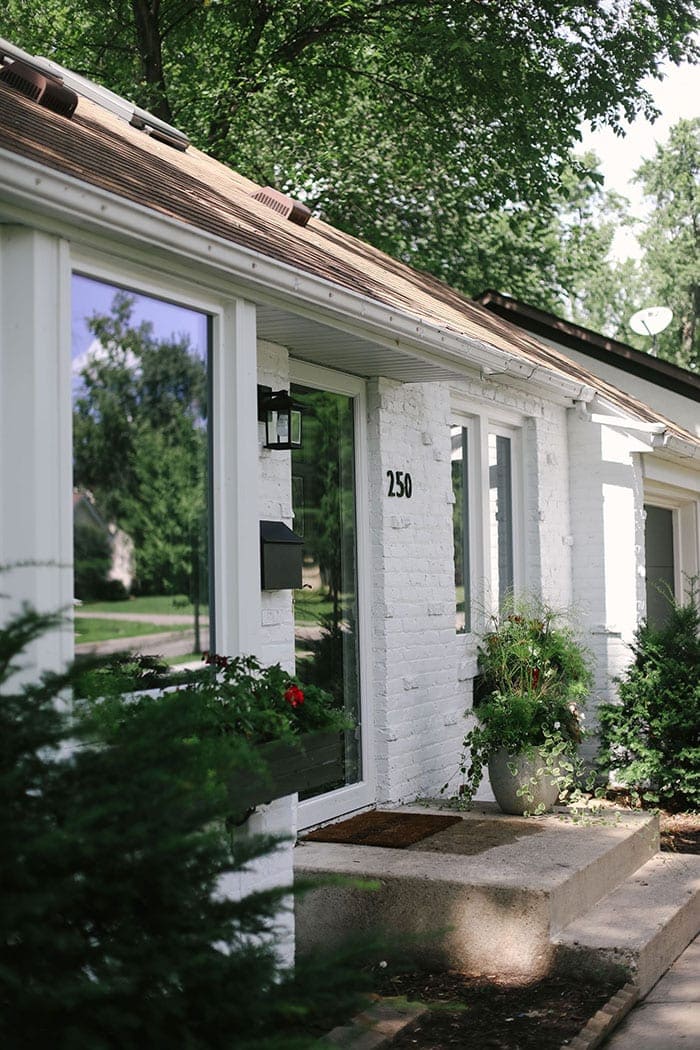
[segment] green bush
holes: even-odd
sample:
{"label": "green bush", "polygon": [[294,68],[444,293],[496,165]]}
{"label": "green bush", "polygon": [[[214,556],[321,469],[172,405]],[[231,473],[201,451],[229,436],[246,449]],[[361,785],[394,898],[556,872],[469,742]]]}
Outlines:
{"label": "green bush", "polygon": [[316,959],[310,987],[301,969],[295,975],[280,969],[275,952],[276,921],[289,889],[273,889],[232,901],[218,893],[221,877],[237,874],[275,847],[275,841],[225,831],[227,777],[251,760],[249,744],[235,734],[221,734],[215,711],[193,689],[133,697],[123,703],[118,718],[94,717],[95,703],[67,704],[76,671],[20,686],[14,672],[26,647],[58,621],[26,611],[0,631],[0,1045],[9,1050],[136,1050],[145,1047],[191,1050],[266,1050],[311,1047],[313,1022],[328,1004],[345,1005],[356,996],[357,978]]}
{"label": "green bush", "polygon": [[75,597],[83,601],[91,601],[102,595],[111,566],[111,549],[108,534],[94,523],[77,521],[74,526],[74,585]]}
{"label": "green bush", "polygon": [[644,623],[637,631],[633,645],[634,660],[619,684],[619,702],[602,705],[599,709],[601,740],[598,762],[600,769],[617,783],[628,788],[643,804],[660,804],[672,810],[697,809],[700,804],[700,616],[697,581],[692,581],[688,601],[682,605],[673,602],[668,622],[657,628]]}

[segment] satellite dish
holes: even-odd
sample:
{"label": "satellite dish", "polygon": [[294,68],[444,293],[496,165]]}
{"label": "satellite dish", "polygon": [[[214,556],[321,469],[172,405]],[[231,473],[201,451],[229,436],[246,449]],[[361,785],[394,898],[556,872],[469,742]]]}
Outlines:
{"label": "satellite dish", "polygon": [[629,326],[636,334],[654,337],[667,328],[674,316],[670,307],[656,306],[640,310],[633,314],[629,321]]}

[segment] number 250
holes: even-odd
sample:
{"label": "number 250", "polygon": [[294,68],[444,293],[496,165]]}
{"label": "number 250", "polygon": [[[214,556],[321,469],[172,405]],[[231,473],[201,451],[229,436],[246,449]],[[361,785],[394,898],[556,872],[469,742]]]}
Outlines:
{"label": "number 250", "polygon": [[412,494],[412,481],[410,473],[406,472],[389,470],[387,476],[389,480],[388,497],[411,498]]}

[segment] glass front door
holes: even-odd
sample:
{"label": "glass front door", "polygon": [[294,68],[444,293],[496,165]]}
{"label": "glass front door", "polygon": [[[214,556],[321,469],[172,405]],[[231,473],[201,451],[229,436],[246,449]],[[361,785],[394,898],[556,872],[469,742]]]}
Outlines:
{"label": "glass front door", "polygon": [[322,795],[350,787],[363,779],[361,733],[360,675],[358,631],[357,526],[355,468],[355,399],[349,395],[293,383],[291,396],[303,406],[303,447],[292,452],[292,495],[295,531],[303,537],[303,587],[294,595],[296,672],[300,680],[318,685],[332,694],[338,707],[348,712],[357,727],[345,733],[345,765],[343,778],[313,792]]}

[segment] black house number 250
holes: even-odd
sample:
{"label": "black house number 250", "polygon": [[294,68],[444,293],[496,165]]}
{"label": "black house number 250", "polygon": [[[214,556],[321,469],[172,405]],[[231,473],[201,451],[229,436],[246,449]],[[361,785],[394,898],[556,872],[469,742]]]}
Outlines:
{"label": "black house number 250", "polygon": [[388,496],[401,498],[403,497],[411,499],[412,494],[412,481],[410,473],[402,471],[387,470],[388,486]]}

